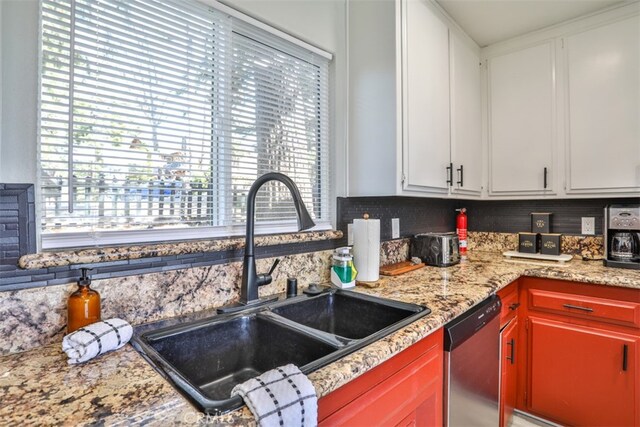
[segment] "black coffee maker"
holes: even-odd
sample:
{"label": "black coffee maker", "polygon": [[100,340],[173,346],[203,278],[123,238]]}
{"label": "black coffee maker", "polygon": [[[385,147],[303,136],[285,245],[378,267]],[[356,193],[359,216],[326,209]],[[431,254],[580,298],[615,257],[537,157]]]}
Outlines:
{"label": "black coffee maker", "polygon": [[605,215],[604,219],[605,231],[604,240],[605,248],[605,256],[604,265],[606,266],[635,269],[640,269],[640,205],[610,205],[605,208]]}

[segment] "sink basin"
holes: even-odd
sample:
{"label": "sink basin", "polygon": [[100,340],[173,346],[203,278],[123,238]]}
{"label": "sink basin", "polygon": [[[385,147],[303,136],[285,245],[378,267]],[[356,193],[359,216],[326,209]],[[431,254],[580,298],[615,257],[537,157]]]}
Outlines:
{"label": "sink basin", "polygon": [[397,302],[341,290],[335,290],[294,303],[288,303],[272,308],[272,312],[285,318],[306,326],[349,339],[356,340],[364,338],[383,330],[423,310],[425,307]]}
{"label": "sink basin", "polygon": [[165,377],[204,412],[216,415],[241,407],[243,403],[240,397],[229,397],[234,386],[273,368],[291,363],[297,366],[306,374],[349,354],[416,320],[431,312],[426,307],[389,300],[342,290],[330,289],[317,296],[301,296],[246,310],[239,313],[212,316],[190,321],[162,321],[157,324],[175,323],[171,326],[143,325],[136,327],[132,342],[135,348]]}
{"label": "sink basin", "polygon": [[271,369],[290,363],[300,367],[303,372],[308,371],[315,366],[310,363],[319,361],[325,356],[336,351],[337,347],[293,329],[259,314],[240,315],[225,319],[213,319],[208,322],[201,322],[183,327],[172,327],[146,334],[142,337],[147,353],[154,361],[162,364],[167,375],[205,408],[219,408],[223,410],[241,406],[242,401],[238,397],[230,398],[231,391],[234,386]]}

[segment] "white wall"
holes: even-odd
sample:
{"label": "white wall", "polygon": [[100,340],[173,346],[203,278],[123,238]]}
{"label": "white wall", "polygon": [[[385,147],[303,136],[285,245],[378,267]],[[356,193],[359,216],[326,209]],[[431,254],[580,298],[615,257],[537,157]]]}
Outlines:
{"label": "white wall", "polygon": [[[37,167],[37,89],[38,35],[38,0],[0,0],[0,41],[2,48],[0,52],[2,81],[0,101],[0,182],[35,182]],[[347,119],[347,61],[345,35],[345,0],[233,0],[226,3],[234,8],[318,47],[334,54],[330,77],[333,85],[332,108],[332,137],[334,156],[338,161],[333,168],[333,196],[341,196],[346,194],[344,179],[346,169],[345,142]]]}
{"label": "white wall", "polygon": [[397,14],[399,9],[394,1],[349,1],[349,88],[349,149],[348,186],[349,196],[396,195],[396,188],[401,165],[398,161],[398,99],[400,76],[397,71],[397,58],[401,55],[397,51]]}
{"label": "white wall", "polygon": [[0,113],[0,183],[34,183],[36,179],[37,127],[37,115],[38,9],[38,0],[0,0],[0,55],[1,60]]}
{"label": "white wall", "polygon": [[[0,141],[2,141],[2,29],[3,28],[2,21],[2,4],[0,1]],[[0,183],[2,176],[2,145],[0,145]]]}
{"label": "white wall", "polygon": [[[2,81],[3,83],[2,74],[3,76],[2,69],[2,60],[1,62],[2,54],[2,27],[3,29],[2,20],[2,13],[3,7],[0,1],[0,142],[2,139],[2,92],[3,94],[2,87]],[[0,183],[2,176],[2,147],[0,143]]]}

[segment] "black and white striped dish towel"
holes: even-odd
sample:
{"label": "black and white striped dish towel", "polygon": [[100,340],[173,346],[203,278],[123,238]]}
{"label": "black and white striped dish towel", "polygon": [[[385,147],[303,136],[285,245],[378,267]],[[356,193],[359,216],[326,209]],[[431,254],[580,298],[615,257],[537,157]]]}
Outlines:
{"label": "black and white striped dish towel", "polygon": [[62,348],[66,353],[69,358],[68,363],[73,364],[83,363],[99,355],[109,351],[117,349],[123,346],[131,339],[133,332],[132,326],[124,320],[117,318],[113,318],[85,326],[67,335],[63,339]]}
{"label": "black and white striped dish towel", "polygon": [[260,427],[282,426],[290,426],[313,427],[317,426],[317,398],[315,390],[309,379],[295,365],[290,364],[271,370],[234,387],[231,394],[241,396],[255,417]]}

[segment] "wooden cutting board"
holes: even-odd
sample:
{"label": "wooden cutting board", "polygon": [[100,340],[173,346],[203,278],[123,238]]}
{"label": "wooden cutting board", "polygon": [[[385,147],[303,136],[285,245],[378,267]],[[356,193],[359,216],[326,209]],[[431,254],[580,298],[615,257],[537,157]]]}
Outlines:
{"label": "wooden cutting board", "polygon": [[425,266],[425,263],[414,264],[409,261],[404,261],[399,263],[388,265],[380,268],[380,274],[387,276],[396,276],[402,274],[419,269]]}

